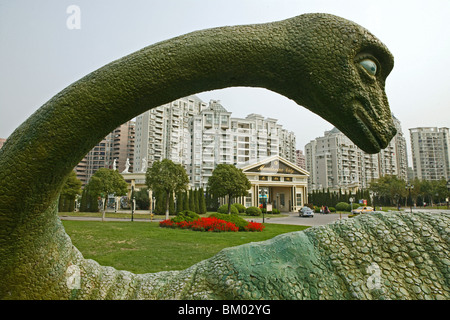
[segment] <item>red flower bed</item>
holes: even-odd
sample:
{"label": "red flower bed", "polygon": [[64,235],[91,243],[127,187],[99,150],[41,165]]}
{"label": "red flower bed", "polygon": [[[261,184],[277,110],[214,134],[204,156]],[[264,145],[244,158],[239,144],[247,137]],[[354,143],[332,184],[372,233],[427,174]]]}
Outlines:
{"label": "red flower bed", "polygon": [[263,224],[254,222],[249,222],[247,226],[245,228],[246,231],[257,231],[261,232],[266,227]]}
{"label": "red flower bed", "polygon": [[212,217],[210,218],[202,218],[192,221],[174,222],[170,220],[165,220],[160,223],[160,227],[179,228],[187,229],[191,229],[195,231],[206,231],[221,232],[230,231],[237,232],[238,228],[235,224]]}
{"label": "red flower bed", "polygon": [[[175,222],[171,220],[164,220],[159,223],[160,227],[175,228],[190,229],[196,231],[201,231],[224,232],[236,232],[240,229],[233,223],[229,222],[213,217],[207,218],[202,218],[192,221],[187,221]],[[262,231],[266,227],[260,223],[253,222],[249,222],[247,226],[245,227],[245,231]]]}

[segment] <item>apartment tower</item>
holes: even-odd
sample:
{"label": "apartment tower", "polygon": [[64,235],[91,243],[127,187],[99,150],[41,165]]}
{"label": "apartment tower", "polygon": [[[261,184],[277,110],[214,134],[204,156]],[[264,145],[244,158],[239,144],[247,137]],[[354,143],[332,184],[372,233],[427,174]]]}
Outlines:
{"label": "apartment tower", "polygon": [[417,178],[425,180],[440,180],[441,178],[450,179],[450,145],[449,128],[426,127],[410,128],[410,133],[412,158],[413,162],[414,176]]}

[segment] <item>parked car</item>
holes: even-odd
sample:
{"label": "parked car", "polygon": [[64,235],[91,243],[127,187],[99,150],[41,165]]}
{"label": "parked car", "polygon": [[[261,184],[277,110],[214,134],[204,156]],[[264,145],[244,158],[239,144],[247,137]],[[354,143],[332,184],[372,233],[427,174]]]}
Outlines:
{"label": "parked car", "polygon": [[299,211],[299,216],[302,217],[314,217],[314,211],[310,208],[306,206],[302,207]]}
{"label": "parked car", "polygon": [[365,206],[363,207],[359,207],[356,209],[352,210],[352,214],[363,214],[369,212],[373,212],[374,210],[374,208],[369,206]]}

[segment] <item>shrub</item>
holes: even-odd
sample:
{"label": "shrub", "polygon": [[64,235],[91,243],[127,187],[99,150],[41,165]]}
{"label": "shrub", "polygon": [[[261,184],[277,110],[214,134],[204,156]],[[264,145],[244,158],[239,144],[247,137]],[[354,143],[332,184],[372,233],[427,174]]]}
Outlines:
{"label": "shrub", "polygon": [[328,207],[329,211],[332,212],[336,212],[336,209],[333,207]]}
{"label": "shrub", "polygon": [[239,203],[235,203],[231,205],[234,206],[238,211],[238,213],[244,213],[246,209],[247,208],[243,205]]}
{"label": "shrub", "polygon": [[192,221],[199,219],[200,217],[198,214],[192,211],[186,210],[177,213],[176,217],[175,217],[171,219],[173,222]]}
{"label": "shrub", "polygon": [[243,218],[237,215],[232,215],[220,213],[214,213],[209,216],[209,217],[213,217],[226,221],[234,223],[239,229],[239,231],[245,231],[245,227],[248,225],[248,221],[247,221]]}
{"label": "shrub", "polygon": [[345,202],[340,202],[336,204],[336,210],[339,211],[350,211],[350,204],[349,204]]}
{"label": "shrub", "polygon": [[272,212],[272,214],[280,214],[280,210],[278,209],[273,209]]}
{"label": "shrub", "polygon": [[[228,214],[228,204],[223,204],[225,205],[220,206],[217,211],[219,213]],[[231,214],[236,214],[236,216],[239,212],[237,208],[235,206],[231,205],[231,209],[230,210]]]}
{"label": "shrub", "polygon": [[257,207],[252,206],[254,207],[249,207],[246,209],[246,213],[247,215],[256,216],[260,216],[261,214],[261,209]]}

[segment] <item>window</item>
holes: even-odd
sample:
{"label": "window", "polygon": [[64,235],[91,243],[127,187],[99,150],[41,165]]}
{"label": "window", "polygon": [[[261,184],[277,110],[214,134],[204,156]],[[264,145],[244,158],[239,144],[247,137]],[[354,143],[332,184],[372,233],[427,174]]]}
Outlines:
{"label": "window", "polygon": [[252,193],[249,193],[245,198],[245,206],[248,207],[252,206]]}
{"label": "window", "polygon": [[228,116],[221,116],[221,124],[223,125],[227,125],[228,123]]}
{"label": "window", "polygon": [[298,207],[302,206],[302,195],[301,193],[297,193],[296,196],[296,206]]}

